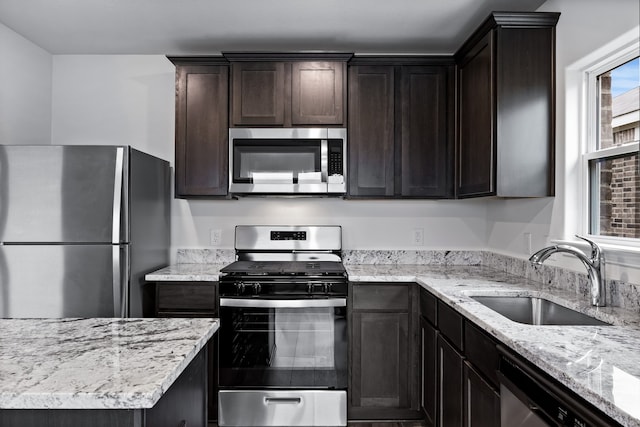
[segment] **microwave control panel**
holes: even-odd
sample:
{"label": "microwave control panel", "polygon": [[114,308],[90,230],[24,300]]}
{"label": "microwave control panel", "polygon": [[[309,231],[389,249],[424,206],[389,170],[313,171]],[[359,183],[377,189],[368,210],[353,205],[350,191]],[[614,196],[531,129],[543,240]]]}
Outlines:
{"label": "microwave control panel", "polygon": [[329,154],[328,175],[330,176],[334,174],[344,175],[343,170],[343,164],[344,160],[343,151],[343,141],[340,139],[328,140],[328,150]]}

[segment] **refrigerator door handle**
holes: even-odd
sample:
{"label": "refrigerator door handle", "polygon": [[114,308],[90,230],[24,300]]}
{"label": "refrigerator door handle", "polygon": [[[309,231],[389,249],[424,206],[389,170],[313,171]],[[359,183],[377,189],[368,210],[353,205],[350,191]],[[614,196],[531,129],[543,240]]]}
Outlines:
{"label": "refrigerator door handle", "polygon": [[112,269],[113,291],[113,305],[114,317],[128,317],[128,286],[130,273],[129,270],[129,245],[114,245],[112,257],[113,261]]}
{"label": "refrigerator door handle", "polygon": [[124,147],[116,147],[116,154],[115,171],[114,180],[113,205],[112,244],[117,244],[121,243],[121,225],[122,203],[123,183],[124,161]]}

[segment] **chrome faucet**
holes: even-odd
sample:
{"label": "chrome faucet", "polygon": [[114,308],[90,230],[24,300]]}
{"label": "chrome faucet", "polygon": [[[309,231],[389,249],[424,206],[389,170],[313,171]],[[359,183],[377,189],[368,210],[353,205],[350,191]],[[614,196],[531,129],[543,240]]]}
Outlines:
{"label": "chrome faucet", "polygon": [[566,245],[553,245],[542,249],[533,254],[529,259],[532,265],[536,266],[541,265],[551,255],[558,252],[568,253],[577,257],[586,266],[590,284],[591,304],[595,306],[606,306],[605,289],[604,258],[601,249],[595,242],[586,238],[577,235],[575,236],[589,243],[591,247],[591,256],[589,257],[581,250],[572,246]]}

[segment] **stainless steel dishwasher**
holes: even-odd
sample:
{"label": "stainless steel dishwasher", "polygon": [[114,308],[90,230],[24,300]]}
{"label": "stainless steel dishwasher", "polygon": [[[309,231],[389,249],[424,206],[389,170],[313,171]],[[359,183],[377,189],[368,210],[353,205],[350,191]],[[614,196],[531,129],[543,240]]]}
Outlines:
{"label": "stainless steel dishwasher", "polygon": [[563,386],[547,377],[526,363],[516,358],[506,349],[500,347],[500,367],[499,371],[501,410],[501,425],[511,427],[537,427],[560,426],[583,427],[609,427],[621,425],[586,402],[581,399]]}

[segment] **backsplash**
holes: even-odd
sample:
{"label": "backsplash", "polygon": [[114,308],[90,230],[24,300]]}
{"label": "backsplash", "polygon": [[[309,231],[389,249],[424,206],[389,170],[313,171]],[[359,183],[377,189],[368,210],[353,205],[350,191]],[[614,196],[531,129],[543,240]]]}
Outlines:
{"label": "backsplash", "polygon": [[343,264],[407,264],[430,265],[482,265],[482,252],[474,251],[460,251],[430,250],[426,251],[404,250],[343,250]]}
{"label": "backsplash", "polygon": [[[343,263],[348,264],[412,264],[425,265],[483,265],[518,276],[550,285],[557,288],[575,293],[587,300],[589,299],[589,283],[587,274],[549,265],[533,267],[527,260],[486,251],[412,250],[343,250]],[[607,280],[606,293],[607,305],[620,307],[640,312],[640,285],[617,280]],[[227,264],[235,261],[235,251],[231,249],[177,249],[177,264]]]}

